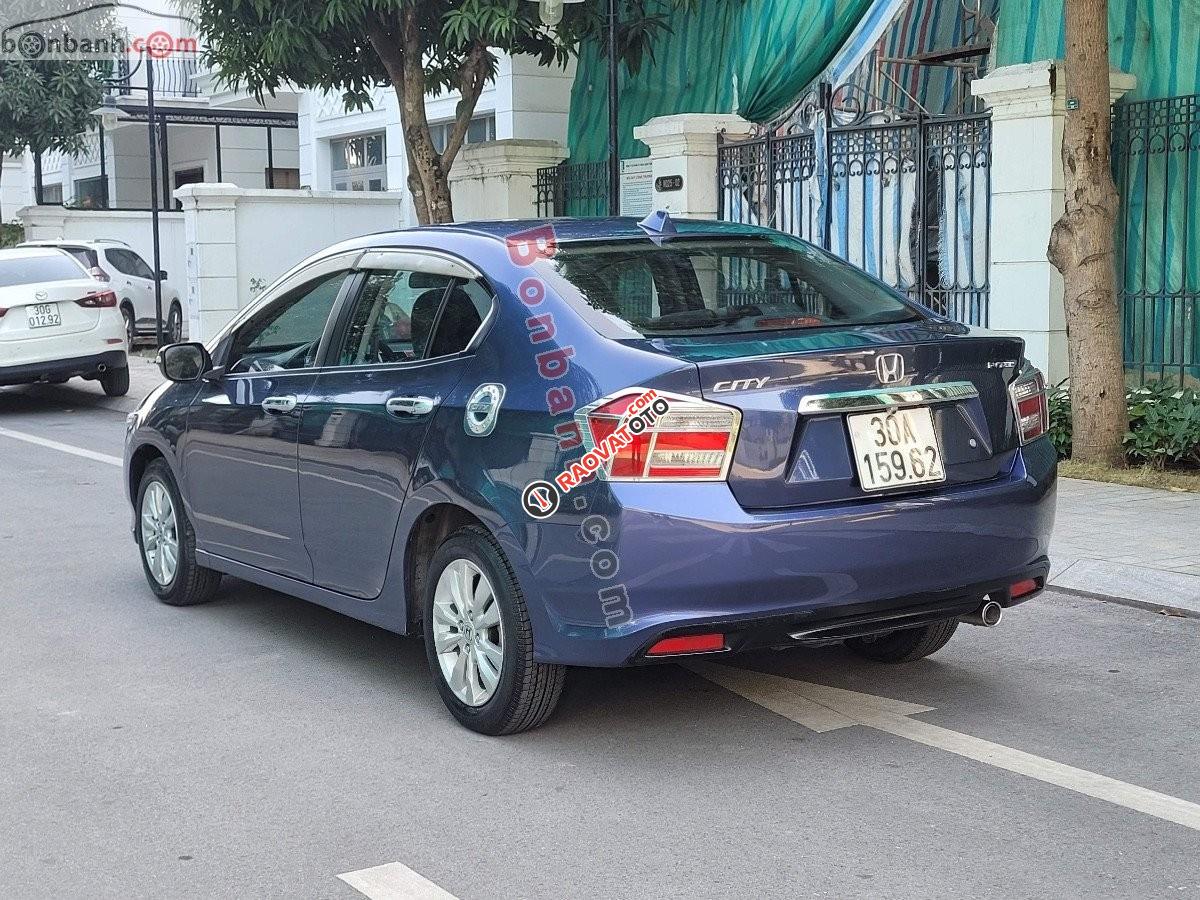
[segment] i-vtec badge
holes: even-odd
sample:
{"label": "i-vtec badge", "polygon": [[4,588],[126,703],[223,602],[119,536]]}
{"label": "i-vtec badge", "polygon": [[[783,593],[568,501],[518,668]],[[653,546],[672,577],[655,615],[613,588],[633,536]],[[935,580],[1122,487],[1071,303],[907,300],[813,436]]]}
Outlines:
{"label": "i-vtec badge", "polygon": [[715,383],[712,389],[714,393],[760,389],[770,380],[769,376],[760,378],[755,378],[731,380],[720,381]]}
{"label": "i-vtec badge", "polygon": [[990,361],[986,363],[986,368],[991,369],[1008,369],[1016,367],[1016,361],[1006,360],[1001,361]]}

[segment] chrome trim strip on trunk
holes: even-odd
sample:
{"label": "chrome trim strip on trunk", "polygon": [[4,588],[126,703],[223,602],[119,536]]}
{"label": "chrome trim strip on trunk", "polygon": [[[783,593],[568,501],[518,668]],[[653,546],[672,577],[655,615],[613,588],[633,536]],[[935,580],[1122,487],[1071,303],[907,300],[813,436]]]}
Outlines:
{"label": "chrome trim strip on trunk", "polygon": [[939,384],[930,384],[811,395],[802,398],[798,408],[799,414],[837,413],[842,412],[865,412],[884,409],[974,398],[978,398],[978,391],[972,382],[959,381]]}

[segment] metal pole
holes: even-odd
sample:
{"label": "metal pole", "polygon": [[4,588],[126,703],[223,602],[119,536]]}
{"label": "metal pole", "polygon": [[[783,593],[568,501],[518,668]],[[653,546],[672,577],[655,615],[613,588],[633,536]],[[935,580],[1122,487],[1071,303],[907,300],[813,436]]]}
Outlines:
{"label": "metal pole", "polygon": [[221,183],[223,174],[222,170],[221,149],[221,126],[218,124],[214,126],[216,165],[216,181]]}
{"label": "metal pole", "polygon": [[268,189],[274,189],[274,185],[273,144],[271,127],[267,125],[266,130],[267,158],[268,162],[266,184]]}
{"label": "metal pole", "polygon": [[151,200],[151,214],[153,253],[153,275],[155,290],[155,307],[156,315],[155,326],[156,346],[161,347],[163,342],[162,296],[160,272],[161,268],[157,158],[154,99],[154,87],[153,64],[148,54],[146,58],[147,106]]}
{"label": "metal pole", "polygon": [[34,174],[35,204],[40,206],[44,204],[44,192],[41,152],[33,152]]}
{"label": "metal pole", "polygon": [[102,122],[98,122],[98,131],[99,168],[102,185],[102,207],[107,210],[109,206],[109,194],[106,167],[105,130]]}
{"label": "metal pole", "polygon": [[168,125],[164,119],[159,125],[161,162],[162,198],[162,209],[167,210],[172,208],[170,169],[169,160]]}
{"label": "metal pole", "polygon": [[609,181],[609,214],[614,216],[619,214],[620,206],[620,172],[618,118],[618,67],[616,34],[617,28],[617,0],[608,0],[608,31],[607,35],[608,53],[608,93],[609,139],[608,177]]}

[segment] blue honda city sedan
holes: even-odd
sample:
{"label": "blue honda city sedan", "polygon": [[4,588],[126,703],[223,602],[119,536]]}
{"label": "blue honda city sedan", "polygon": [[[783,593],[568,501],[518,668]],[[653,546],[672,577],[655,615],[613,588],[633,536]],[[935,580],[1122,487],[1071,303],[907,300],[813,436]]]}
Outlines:
{"label": "blue honda city sedan", "polygon": [[871,661],[910,662],[939,650],[962,622],[986,626],[1045,587],[1056,475],[1043,376],[1024,359],[1022,341],[946,320],[821,250],[772,230],[655,215],[642,222],[624,218],[458,224],[371,235],[332,246],[286,273],[208,342],[168,345],[159,355],[166,381],[129,416],[124,475],[143,567],[151,589],[165,603],[186,606],[211,599],[223,574],[264,585],[400,633],[423,633],[431,672],[448,708],[465,726],[490,735],[519,732],[544,722],[556,707],[569,666],[623,666],[745,650],[839,643]]}

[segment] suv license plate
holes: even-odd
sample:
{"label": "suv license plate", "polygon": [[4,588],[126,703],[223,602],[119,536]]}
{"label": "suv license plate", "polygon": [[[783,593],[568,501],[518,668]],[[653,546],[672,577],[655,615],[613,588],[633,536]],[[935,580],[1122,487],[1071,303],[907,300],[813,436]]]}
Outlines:
{"label": "suv license plate", "polygon": [[863,491],[874,491],[944,481],[946,477],[933,423],[932,412],[928,407],[915,407],[846,416],[860,482]]}
{"label": "suv license plate", "polygon": [[27,307],[28,328],[32,329],[56,326],[61,325],[61,317],[56,303],[48,303],[46,304],[35,304]]}

